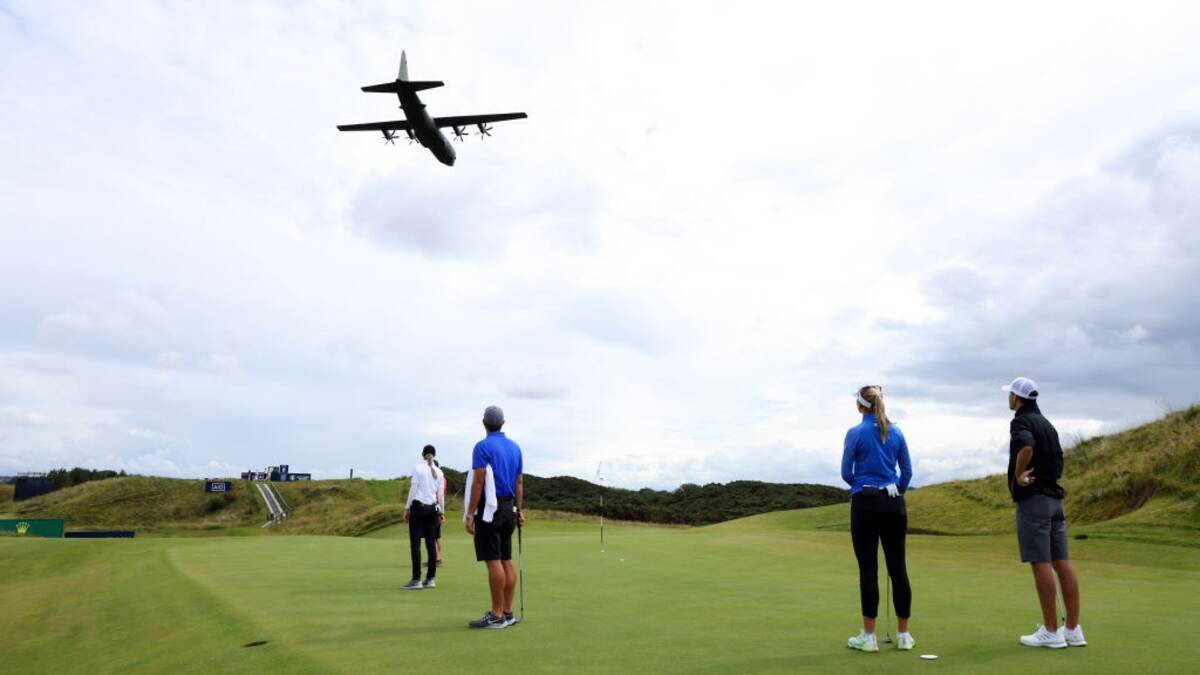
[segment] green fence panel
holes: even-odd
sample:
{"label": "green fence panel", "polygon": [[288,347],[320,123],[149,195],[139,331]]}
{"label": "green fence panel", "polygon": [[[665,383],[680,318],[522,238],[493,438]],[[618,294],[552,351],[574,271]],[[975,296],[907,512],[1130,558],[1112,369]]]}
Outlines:
{"label": "green fence panel", "polygon": [[26,519],[0,519],[0,536],[28,536],[62,538],[64,533],[64,519],[58,518],[30,518]]}

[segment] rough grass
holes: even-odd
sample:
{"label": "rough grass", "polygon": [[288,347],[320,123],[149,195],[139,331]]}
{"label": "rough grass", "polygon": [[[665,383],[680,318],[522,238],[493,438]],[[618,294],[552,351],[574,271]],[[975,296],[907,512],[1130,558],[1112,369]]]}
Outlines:
{"label": "rough grass", "polygon": [[11,506],[14,494],[15,486],[11,484],[0,484],[0,512],[6,512]]}
{"label": "rough grass", "polygon": [[[1067,452],[1063,481],[1067,493],[1066,506],[1073,534],[1200,546],[1200,406],[1195,406],[1134,429],[1081,442]],[[87,483],[18,504],[0,502],[0,513],[7,508],[16,516],[66,517],[68,527],[124,527],[150,533],[193,534],[251,534],[266,520],[266,509],[250,484],[237,480],[232,495],[204,495],[201,482],[131,476]],[[326,534],[357,536],[400,525],[409,482],[403,478],[390,480],[334,480],[272,484],[292,509],[291,518],[267,531],[282,534]],[[915,534],[965,535],[1007,533],[1013,530],[1013,509],[1002,474],[973,480],[955,481],[914,489],[907,495],[910,529]],[[841,504],[770,515],[778,527],[790,530],[848,530],[848,508]],[[590,522],[594,516],[578,516],[578,522]]]}
{"label": "rough grass", "polygon": [[108,528],[131,529],[140,532],[183,532],[226,531],[232,528],[243,528],[266,522],[267,512],[257,492],[245,482],[235,480],[233,492],[211,494],[204,492],[204,480],[185,480],[138,476],[129,476],[89,482],[11,505],[10,513],[17,517],[52,517],[65,518],[68,530]]}
{"label": "rough grass", "polygon": [[[1159,420],[1124,432],[1085,440],[1066,452],[1062,483],[1067,492],[1065,507],[1075,532],[1092,536],[1113,536],[1200,546],[1200,411],[1200,405],[1171,413]],[[977,534],[1013,531],[1013,508],[1003,474],[974,480],[949,482],[912,490],[907,497],[910,527],[915,532],[946,534]]]}
{"label": "rough grass", "polygon": [[401,522],[410,479],[400,478],[389,480],[346,479],[319,481],[302,481],[273,484],[293,510],[284,522],[270,528],[273,534],[319,534],[357,536]]}
{"label": "rough grass", "polygon": [[[1063,482],[1068,494],[1065,503],[1072,535],[1193,546],[1200,546],[1200,414],[1200,406],[1168,414],[1164,419],[1121,433],[1087,440],[1066,452]],[[911,490],[906,496],[911,534],[963,535],[1009,533],[1014,530],[1014,508],[1007,490],[1005,475],[996,475],[973,480],[953,481]],[[849,530],[849,509],[845,504],[761,515],[775,526],[791,530]]]}

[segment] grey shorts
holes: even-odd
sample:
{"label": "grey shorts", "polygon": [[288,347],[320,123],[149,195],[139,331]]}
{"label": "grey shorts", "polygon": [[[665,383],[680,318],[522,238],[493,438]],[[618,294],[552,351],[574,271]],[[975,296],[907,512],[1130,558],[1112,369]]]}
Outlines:
{"label": "grey shorts", "polygon": [[1035,494],[1016,503],[1016,523],[1018,543],[1022,562],[1043,563],[1069,559],[1066,520],[1062,500]]}

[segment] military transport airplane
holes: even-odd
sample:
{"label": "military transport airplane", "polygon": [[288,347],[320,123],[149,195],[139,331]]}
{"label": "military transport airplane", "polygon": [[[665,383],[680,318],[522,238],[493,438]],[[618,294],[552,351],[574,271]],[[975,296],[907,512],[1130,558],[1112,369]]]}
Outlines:
{"label": "military transport airplane", "polygon": [[456,154],[451,144],[441,132],[441,128],[452,127],[454,134],[454,140],[463,141],[467,126],[476,125],[479,137],[489,136],[492,129],[489,123],[528,118],[525,112],[458,116],[431,118],[416,92],[443,86],[442,81],[413,81],[408,78],[406,55],[403,51],[397,79],[393,82],[361,87],[362,91],[372,93],[396,93],[407,120],[343,125],[338,125],[338,131],[380,131],[386,142],[394,144],[397,131],[405,131],[411,144],[414,140],[427,149],[442,163],[451,166],[455,163]]}

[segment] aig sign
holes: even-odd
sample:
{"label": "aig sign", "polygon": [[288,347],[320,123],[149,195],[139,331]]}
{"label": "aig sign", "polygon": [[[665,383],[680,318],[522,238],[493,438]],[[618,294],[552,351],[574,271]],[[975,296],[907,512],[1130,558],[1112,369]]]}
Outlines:
{"label": "aig sign", "polygon": [[232,482],[226,481],[206,481],[205,486],[205,491],[210,493],[227,492],[232,490]]}

